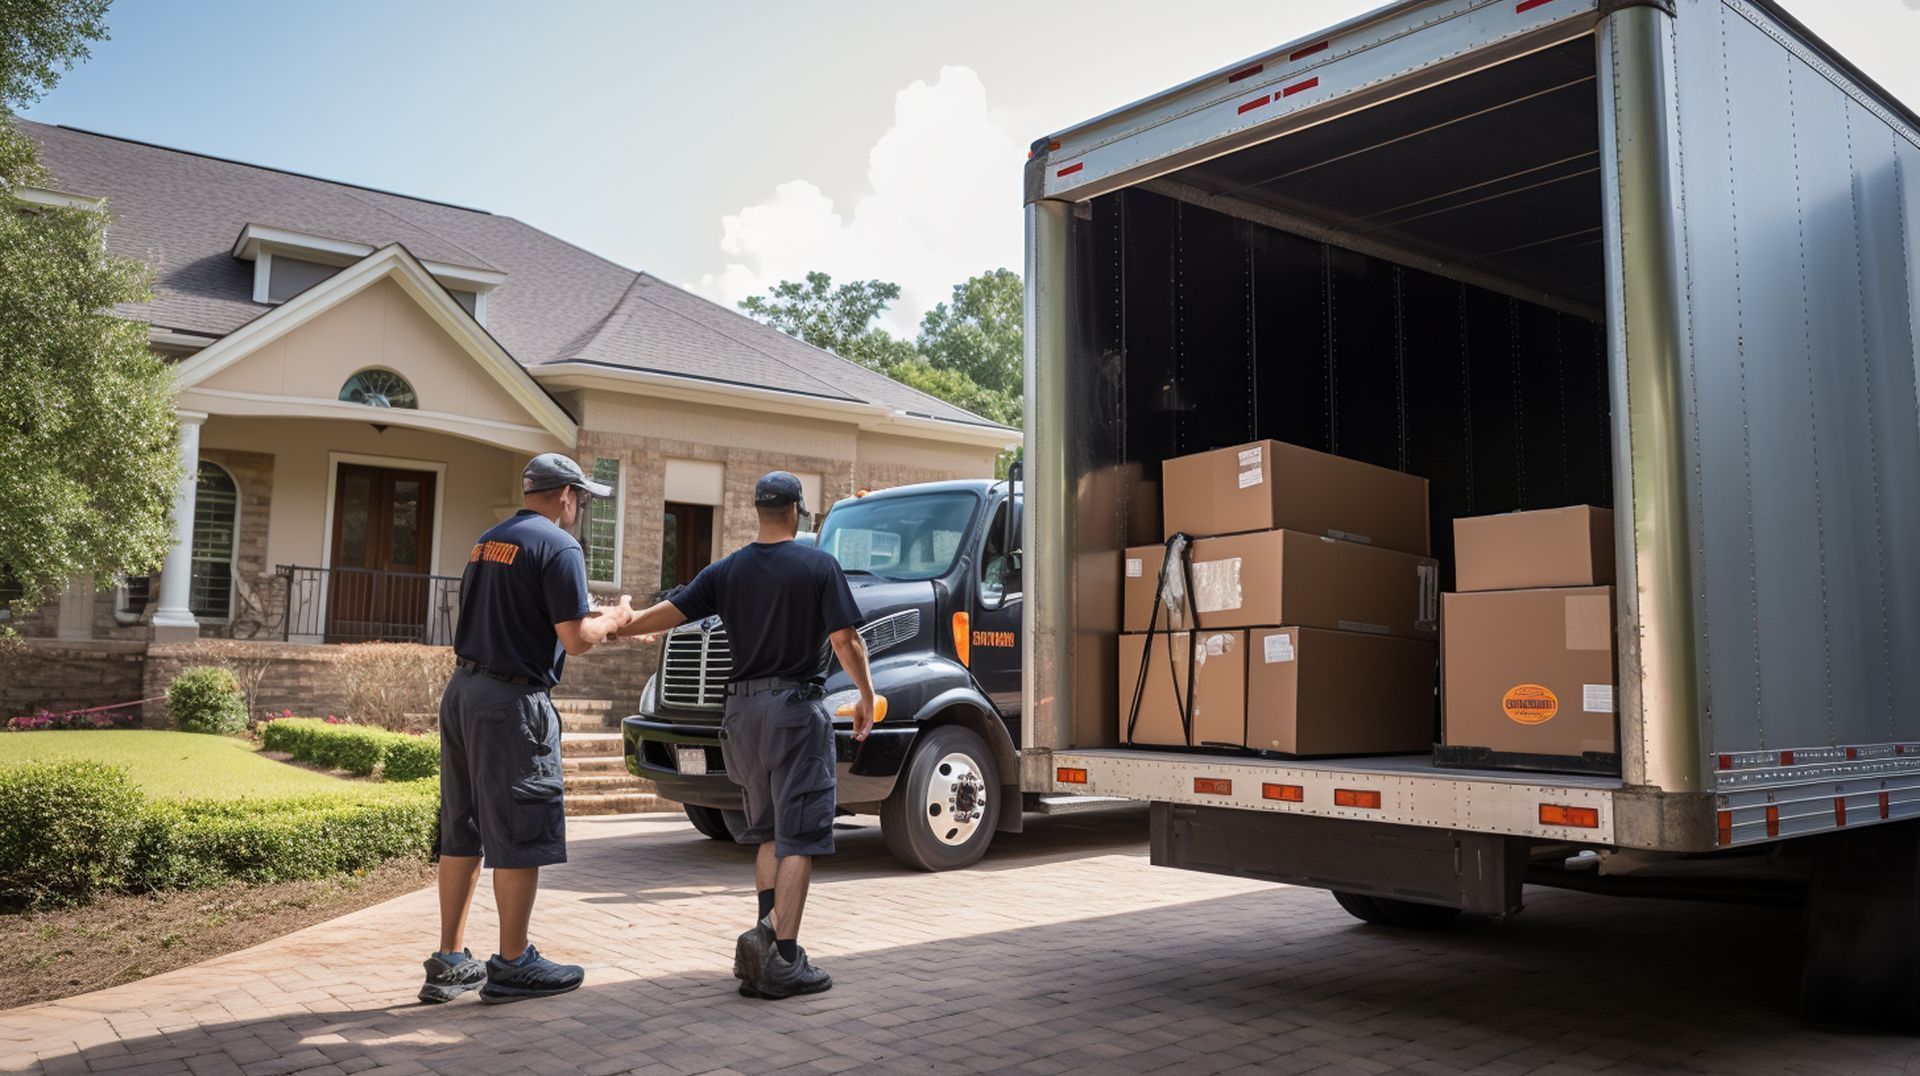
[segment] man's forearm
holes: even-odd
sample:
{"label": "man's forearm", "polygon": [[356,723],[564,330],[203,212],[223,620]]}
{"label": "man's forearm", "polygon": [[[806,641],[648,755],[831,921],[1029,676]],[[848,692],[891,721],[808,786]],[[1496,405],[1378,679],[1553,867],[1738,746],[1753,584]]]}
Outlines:
{"label": "man's forearm", "polygon": [[842,667],[864,698],[871,700],[874,695],[867,651],[863,639],[856,633],[846,642],[834,641],[834,649]]}
{"label": "man's forearm", "polygon": [[638,614],[629,622],[617,630],[616,634],[620,636],[634,636],[655,634],[668,630],[685,622],[686,618],[672,602],[661,602]]}

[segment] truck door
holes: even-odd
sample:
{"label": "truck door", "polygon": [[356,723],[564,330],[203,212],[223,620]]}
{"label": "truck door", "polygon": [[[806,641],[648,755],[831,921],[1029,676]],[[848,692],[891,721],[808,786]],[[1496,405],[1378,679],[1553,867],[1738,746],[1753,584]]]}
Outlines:
{"label": "truck door", "polygon": [[[1022,590],[1021,573],[1015,559],[1020,535],[1019,499],[1004,496],[989,514],[990,523],[982,537],[976,563],[980,566],[972,597],[970,669],[1003,718],[1016,718],[1021,711],[1021,629]],[[1008,549],[1008,511],[1013,511],[1011,532],[1014,549]]]}

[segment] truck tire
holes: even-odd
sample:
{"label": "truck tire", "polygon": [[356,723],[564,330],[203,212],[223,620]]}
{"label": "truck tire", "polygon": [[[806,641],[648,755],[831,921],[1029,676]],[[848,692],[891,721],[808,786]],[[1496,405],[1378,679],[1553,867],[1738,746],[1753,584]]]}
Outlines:
{"label": "truck tire", "polygon": [[974,732],[961,726],[942,726],[921,737],[899,781],[881,807],[882,836],[890,852],[903,863],[921,870],[942,871],[967,867],[981,858],[990,843],[997,825],[999,780],[992,752]]}
{"label": "truck tire", "polygon": [[1333,890],[1333,895],[1341,907],[1356,918],[1371,924],[1404,929],[1421,930],[1439,929],[1451,925],[1460,914],[1460,909]]}
{"label": "truck tire", "polygon": [[713,840],[732,842],[733,836],[724,818],[724,812],[719,809],[691,804],[683,804],[683,809],[697,831]]}

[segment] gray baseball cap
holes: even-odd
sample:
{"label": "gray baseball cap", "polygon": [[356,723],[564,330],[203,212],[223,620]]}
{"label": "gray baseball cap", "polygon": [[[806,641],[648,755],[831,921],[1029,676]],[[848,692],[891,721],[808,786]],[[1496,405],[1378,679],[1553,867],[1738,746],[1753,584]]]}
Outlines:
{"label": "gray baseball cap", "polygon": [[804,489],[799,479],[791,473],[783,471],[772,471],[756,480],[754,503],[756,507],[780,507],[790,504],[799,504],[803,512],[807,509],[804,499]]}
{"label": "gray baseball cap", "polygon": [[528,493],[550,490],[568,486],[577,487],[597,497],[612,496],[612,487],[589,480],[576,462],[562,453],[545,453],[533,458],[523,471],[522,490]]}

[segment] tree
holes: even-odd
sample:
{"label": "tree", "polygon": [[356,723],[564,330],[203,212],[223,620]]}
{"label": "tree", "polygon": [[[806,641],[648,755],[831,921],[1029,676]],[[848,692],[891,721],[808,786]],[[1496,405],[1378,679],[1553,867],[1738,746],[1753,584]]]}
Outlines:
{"label": "tree", "polygon": [[769,289],[768,297],[752,296],[738,303],[742,312],[799,339],[875,369],[884,369],[884,362],[899,357],[888,346],[893,339],[871,325],[900,296],[899,285],[877,280],[860,280],[834,287],[829,274],[816,271],[807,273],[804,282],[784,281]]}
{"label": "tree", "polygon": [[103,578],[156,569],[171,541],[169,515],[179,475],[174,407],[168,371],[147,347],[146,326],[113,315],[114,307],[148,298],[146,267],[105,253],[105,210],[41,206],[18,198],[21,189],[50,186],[30,141],[11,124],[11,109],[36,98],[104,32],[105,0],[0,0],[0,176],[0,572],[17,592],[15,608],[28,609],[81,573]]}
{"label": "tree", "polygon": [[983,388],[1013,397],[1021,396],[1023,376],[1023,285],[1019,275],[1002,267],[974,277],[954,287],[952,302],[937,305],[923,317],[917,348],[936,367],[959,371]]}

